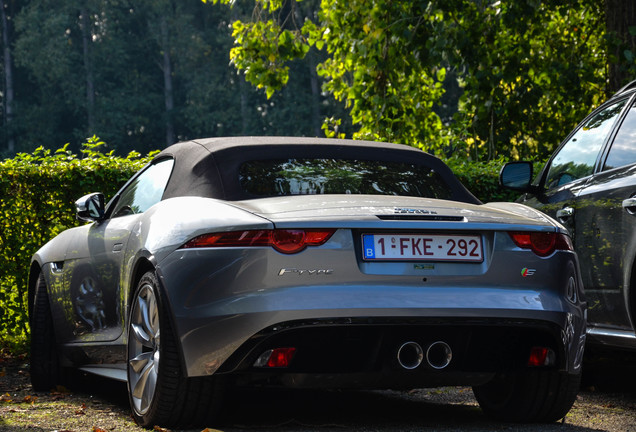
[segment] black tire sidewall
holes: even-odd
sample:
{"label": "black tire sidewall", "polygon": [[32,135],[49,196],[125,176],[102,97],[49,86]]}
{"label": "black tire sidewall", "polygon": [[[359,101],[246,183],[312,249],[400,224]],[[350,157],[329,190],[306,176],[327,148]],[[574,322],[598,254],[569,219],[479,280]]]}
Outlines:
{"label": "black tire sidewall", "polygon": [[31,325],[31,335],[30,348],[31,352],[30,361],[30,373],[32,386],[35,391],[49,391],[60,383],[60,365],[51,311],[47,285],[43,275],[40,271],[36,284],[33,305]]}
{"label": "black tire sidewall", "polygon": [[535,370],[528,369],[496,377],[487,384],[472,388],[478,402],[485,414],[496,420],[510,422],[535,423],[540,422],[547,423],[556,421],[564,417],[573,405],[580,383],[581,374],[570,374],[565,372],[552,370]]}

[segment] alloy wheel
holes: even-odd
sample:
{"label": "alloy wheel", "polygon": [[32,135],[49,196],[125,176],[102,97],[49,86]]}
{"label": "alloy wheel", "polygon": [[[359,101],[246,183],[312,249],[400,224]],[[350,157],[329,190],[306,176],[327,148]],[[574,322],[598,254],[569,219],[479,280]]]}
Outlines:
{"label": "alloy wheel", "polygon": [[154,289],[149,283],[141,286],[133,303],[133,309],[131,315],[128,339],[128,372],[129,388],[135,411],[140,415],[144,415],[151,406],[155,395],[160,364],[160,340],[159,307]]}

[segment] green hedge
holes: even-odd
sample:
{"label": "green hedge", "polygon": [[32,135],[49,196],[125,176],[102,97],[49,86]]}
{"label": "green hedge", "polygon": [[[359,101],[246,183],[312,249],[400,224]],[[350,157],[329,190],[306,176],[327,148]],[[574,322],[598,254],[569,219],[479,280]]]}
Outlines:
{"label": "green hedge", "polygon": [[[500,159],[484,162],[476,162],[453,159],[446,160],[446,162],[451,168],[463,184],[478,198],[483,202],[506,201],[514,201],[521,193],[499,187],[498,179],[501,168],[508,161],[500,157]],[[533,173],[538,173],[545,163],[545,161],[533,162]]]}
{"label": "green hedge", "polygon": [[[75,219],[74,201],[78,198],[90,192],[103,192],[108,200],[130,176],[148,162],[152,155],[143,157],[135,151],[124,158],[102,153],[97,149],[104,144],[94,137],[84,144],[80,156],[70,153],[66,147],[53,152],[39,148],[32,154],[20,154],[14,158],[0,162],[0,251],[0,349],[5,347],[20,351],[25,349],[28,338],[28,326],[26,290],[30,258],[35,251],[61,231],[79,224]],[[449,163],[462,182],[482,201],[512,201],[519,194],[501,189],[498,185],[498,174],[505,161],[501,160],[484,163],[450,160]]]}
{"label": "green hedge", "polygon": [[28,337],[28,326],[26,290],[30,260],[33,253],[61,231],[79,224],[75,219],[74,201],[89,192],[102,192],[108,197],[113,195],[133,173],[143,166],[150,159],[134,152],[123,158],[96,151],[104,143],[94,136],[84,144],[79,157],[63,148],[53,153],[40,147],[31,154],[19,154],[13,159],[7,159],[0,162],[0,278],[0,348],[7,347],[14,350],[24,350]]}

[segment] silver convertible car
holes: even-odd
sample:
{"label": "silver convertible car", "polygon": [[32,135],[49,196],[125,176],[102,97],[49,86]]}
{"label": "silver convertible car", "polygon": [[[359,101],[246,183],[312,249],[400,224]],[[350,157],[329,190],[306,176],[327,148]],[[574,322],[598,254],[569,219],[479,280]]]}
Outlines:
{"label": "silver convertible car", "polygon": [[176,144],[161,152],[105,205],[102,193],[88,194],[77,201],[77,217],[88,224],[62,232],[33,255],[29,285],[32,337],[31,377],[34,389],[45,390],[73,379],[73,369],[127,381],[133,416],[141,426],[199,424],[214,420],[228,388],[247,385],[323,388],[406,389],[454,385],[471,386],[483,412],[495,419],[523,422],[552,422],[564,417],[573,404],[579,386],[585,337],[586,307],[577,259],[567,230],[541,212],[516,203],[480,203],[438,158],[404,145],[330,139],[272,138],[208,138]]}

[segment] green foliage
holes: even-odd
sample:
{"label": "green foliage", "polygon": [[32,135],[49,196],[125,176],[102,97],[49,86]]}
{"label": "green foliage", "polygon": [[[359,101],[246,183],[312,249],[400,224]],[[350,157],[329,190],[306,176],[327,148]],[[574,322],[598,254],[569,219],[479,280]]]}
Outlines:
{"label": "green foliage", "polygon": [[[246,79],[259,88],[264,88],[269,98],[289,80],[288,62],[304,57],[313,48],[327,52],[327,58],[317,66],[318,75],[326,80],[323,89],[345,105],[357,130],[353,138],[405,143],[431,151],[439,151],[448,141],[440,118],[433,110],[434,104],[441,98],[446,70],[442,67],[430,68],[426,46],[414,46],[411,41],[418,31],[433,32],[436,22],[442,18],[439,14],[426,14],[427,4],[378,0],[371,3],[365,0],[340,1],[323,0],[319,9],[319,25],[311,20],[314,14],[303,11],[297,2],[257,0],[254,15],[259,18],[249,22],[235,21],[233,25],[235,41],[230,57],[234,65],[245,72]],[[322,127],[327,136],[342,136],[333,129],[339,119],[329,118]],[[230,3],[229,0],[214,0],[213,3]]]}
{"label": "green foliage", "polygon": [[[271,95],[284,86],[289,77],[288,63],[304,56],[311,49],[320,50],[325,57],[317,66],[317,73],[326,80],[322,88],[348,108],[352,123],[358,128],[352,137],[405,143],[439,155],[453,155],[466,159],[494,159],[500,156],[519,158],[547,155],[580,119],[604,98],[606,62],[602,3],[592,0],[547,1],[523,0],[516,2],[460,0],[417,1],[365,0],[322,0],[319,5],[311,1],[315,13],[301,12],[301,0],[255,0],[255,10],[249,21],[234,21],[235,46],[230,56],[236,67],[244,71],[248,80]],[[441,103],[446,77],[458,80],[463,90],[457,114],[452,123],[444,125],[434,109]],[[326,136],[339,136],[337,118],[330,117],[324,126]],[[233,3],[229,0],[213,0],[213,3]]]}
{"label": "green foliage", "polygon": [[464,91],[460,104],[460,116],[456,119],[467,129],[456,135],[457,140],[467,142],[463,152],[474,158],[491,158],[501,155],[517,158],[546,157],[574,126],[605,98],[606,65],[603,12],[603,3],[591,0],[545,1],[522,0],[524,1],[486,3],[469,1],[461,2],[461,8],[456,7],[456,2],[441,4],[444,9],[445,34],[450,45],[457,50],[448,58],[450,63],[466,69],[461,75]]}
{"label": "green foliage", "polygon": [[68,151],[68,144],[54,152],[40,147],[31,153],[20,153],[14,158],[0,162],[0,262],[0,347],[7,345],[14,348],[25,348],[28,332],[28,324],[26,290],[31,255],[49,240],[65,229],[76,226],[74,201],[87,193],[99,191],[111,197],[130,176],[148,162],[151,155],[142,158],[139,153],[131,152],[126,158],[101,153],[100,148],[106,145],[93,135],[82,147],[81,157]]}
{"label": "green foliage", "polygon": [[[516,200],[520,194],[518,191],[514,191],[502,188],[499,184],[499,174],[503,166],[508,160],[500,156],[499,158],[488,161],[468,161],[457,158],[453,158],[445,161],[451,168],[460,181],[479,199],[483,202],[494,202],[501,201],[506,202]],[[533,162],[533,171],[536,175],[546,162],[544,161]]]}
{"label": "green foliage", "polygon": [[[207,6],[199,1],[163,0],[150,2],[146,0],[31,0],[20,2],[12,1],[12,7],[6,8],[13,31],[9,34],[15,68],[13,75],[15,99],[13,116],[0,123],[0,159],[14,156],[18,151],[29,152],[40,145],[54,149],[66,142],[70,142],[69,149],[77,153],[86,137],[95,134],[103,138],[118,155],[125,155],[133,149],[144,153],[167,145],[167,122],[175,126],[172,139],[185,140],[211,136],[278,135],[309,136],[320,135],[321,111],[333,115],[342,111],[341,104],[320,93],[320,83],[309,83],[310,79],[317,78],[309,56],[288,66],[290,76],[284,88],[268,99],[265,94],[247,83],[227,60],[233,41],[231,24],[235,19],[250,15],[252,8],[236,4],[234,8]],[[281,50],[289,48],[289,38],[281,36]],[[8,136],[15,137],[15,151],[7,147]],[[169,58],[170,74],[164,75],[166,66],[164,54]],[[171,109],[165,104],[168,92],[172,95]],[[0,67],[0,77],[4,78],[4,70]]]}

